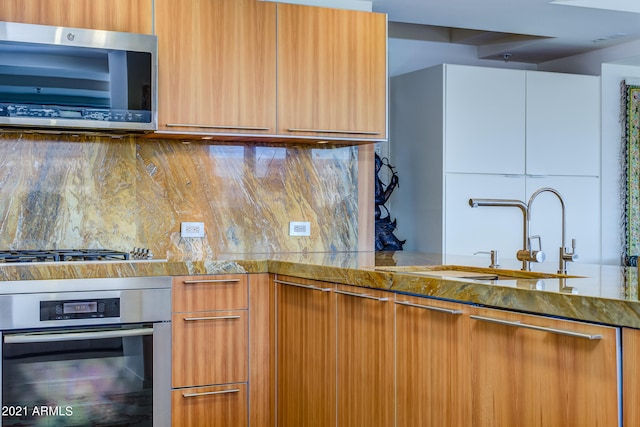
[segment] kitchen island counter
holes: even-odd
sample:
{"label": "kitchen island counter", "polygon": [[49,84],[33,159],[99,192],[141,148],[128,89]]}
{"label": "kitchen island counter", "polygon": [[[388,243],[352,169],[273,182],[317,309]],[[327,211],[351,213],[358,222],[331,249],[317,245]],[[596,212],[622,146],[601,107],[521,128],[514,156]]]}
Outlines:
{"label": "kitchen island counter", "polygon": [[[569,276],[492,281],[444,277],[428,277],[414,274],[410,271],[388,271],[389,267],[415,266],[434,267],[442,264],[440,255],[405,252],[356,252],[352,253],[218,254],[215,259],[199,260],[170,257],[165,260],[136,260],[126,261],[8,264],[0,265],[0,280],[6,281],[116,277],[181,276],[207,274],[272,273],[450,300],[487,306],[620,326],[640,328],[640,302],[638,298],[638,273],[636,267],[627,267],[573,263],[569,265]],[[486,260],[476,257],[461,258],[450,264],[482,267]],[[551,265],[537,266],[540,271],[553,272]]]}

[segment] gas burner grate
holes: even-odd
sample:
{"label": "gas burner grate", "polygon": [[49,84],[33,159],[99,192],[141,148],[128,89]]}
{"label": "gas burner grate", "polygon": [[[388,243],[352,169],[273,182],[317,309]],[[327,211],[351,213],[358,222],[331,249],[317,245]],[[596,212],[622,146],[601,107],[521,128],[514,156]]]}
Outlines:
{"label": "gas burner grate", "polygon": [[131,257],[129,253],[104,249],[56,249],[54,250],[18,250],[0,251],[0,263],[18,263],[41,262],[87,261],[127,260]]}

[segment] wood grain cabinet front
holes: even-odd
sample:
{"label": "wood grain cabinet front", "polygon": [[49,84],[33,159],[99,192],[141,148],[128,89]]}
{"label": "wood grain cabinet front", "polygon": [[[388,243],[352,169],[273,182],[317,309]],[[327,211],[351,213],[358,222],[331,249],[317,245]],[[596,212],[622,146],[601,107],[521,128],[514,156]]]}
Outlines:
{"label": "wood grain cabinet front", "polygon": [[233,384],[222,386],[189,388],[172,391],[172,427],[244,427],[248,426],[247,389],[246,384]]}
{"label": "wood grain cabinet front", "polygon": [[172,325],[172,417],[174,426],[248,426],[249,338],[249,303],[247,274],[177,277],[173,278],[172,293],[173,302]]}
{"label": "wood grain cabinet front", "polygon": [[358,288],[352,286],[338,285],[335,290],[336,297],[337,369],[337,426],[394,426],[394,317],[393,294],[378,290]]}
{"label": "wood grain cabinet front", "polygon": [[246,275],[205,275],[201,276],[176,277],[173,280],[173,312],[190,312],[220,310],[235,310],[248,308],[248,280]]}
{"label": "wood grain cabinet front", "polygon": [[615,427],[620,425],[620,368],[619,364],[620,332],[618,328],[489,309],[474,308],[470,317],[472,357],[472,414],[474,426],[483,427],[547,427],[552,426]]}
{"label": "wood grain cabinet front", "polygon": [[3,0],[0,9],[0,21],[20,22],[24,23],[104,30],[148,34],[152,34],[153,6],[153,0]]}
{"label": "wood grain cabinet front", "polygon": [[247,311],[219,311],[172,314],[173,352],[172,387],[177,388],[197,385],[218,384],[237,382],[248,382],[248,318]]}
{"label": "wood grain cabinet front", "polygon": [[276,122],[275,104],[276,100],[276,34],[275,30],[276,8],[274,3],[251,0],[155,0],[155,31],[158,37],[159,52],[158,129],[161,134],[274,134]]}
{"label": "wood grain cabinet front", "polygon": [[387,45],[386,14],[296,5],[280,3],[278,7],[277,19],[278,31],[278,74],[278,133],[282,135],[316,136],[330,138],[385,140],[387,121]]}
{"label": "wood grain cabinet front", "polygon": [[336,421],[336,359],[335,296],[332,291],[333,285],[316,281],[277,275],[274,279],[277,309],[275,315],[277,343],[276,352],[276,402],[277,426],[283,427],[300,426],[334,426]]}
{"label": "wood grain cabinet front", "polygon": [[401,295],[396,295],[395,301],[396,345],[396,427],[430,426],[467,427],[473,424],[471,420],[470,356],[469,315],[469,306],[445,301]]}

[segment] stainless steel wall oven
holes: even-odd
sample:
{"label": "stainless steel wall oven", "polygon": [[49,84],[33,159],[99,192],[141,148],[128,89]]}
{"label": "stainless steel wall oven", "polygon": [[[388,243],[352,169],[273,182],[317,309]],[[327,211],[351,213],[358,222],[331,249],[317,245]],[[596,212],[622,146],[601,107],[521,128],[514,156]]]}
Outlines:
{"label": "stainless steel wall oven", "polygon": [[51,280],[0,282],[1,378],[2,426],[170,426],[171,282],[170,277],[145,277],[138,278]]}

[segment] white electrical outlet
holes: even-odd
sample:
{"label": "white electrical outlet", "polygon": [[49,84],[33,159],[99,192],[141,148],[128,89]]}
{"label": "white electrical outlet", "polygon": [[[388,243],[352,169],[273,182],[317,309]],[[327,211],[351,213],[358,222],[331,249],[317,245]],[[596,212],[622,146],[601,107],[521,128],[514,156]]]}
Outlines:
{"label": "white electrical outlet", "polygon": [[310,222],[294,221],[290,221],[289,236],[310,236]]}
{"label": "white electrical outlet", "polygon": [[205,235],[204,226],[204,222],[181,222],[181,237],[204,237]]}

